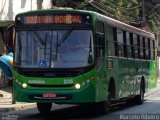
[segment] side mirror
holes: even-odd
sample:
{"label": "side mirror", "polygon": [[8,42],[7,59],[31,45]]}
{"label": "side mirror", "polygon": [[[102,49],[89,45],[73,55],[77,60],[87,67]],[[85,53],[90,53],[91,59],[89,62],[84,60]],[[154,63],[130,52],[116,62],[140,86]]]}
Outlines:
{"label": "side mirror", "polygon": [[6,47],[8,52],[14,52],[14,33],[15,25],[14,24],[10,26],[4,31],[4,36],[3,34],[4,39],[4,43]]}

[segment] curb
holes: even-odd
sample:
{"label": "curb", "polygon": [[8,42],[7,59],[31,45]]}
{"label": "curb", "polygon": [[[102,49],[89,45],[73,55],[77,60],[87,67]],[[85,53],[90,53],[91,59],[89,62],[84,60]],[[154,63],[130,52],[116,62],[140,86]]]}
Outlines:
{"label": "curb", "polygon": [[12,107],[13,108],[0,108],[0,113],[13,111],[16,110]]}
{"label": "curb", "polygon": [[2,105],[0,109],[0,113],[3,112],[9,112],[14,111],[23,110],[36,107],[36,104],[34,103],[27,103],[21,104],[23,103],[16,103],[18,104],[13,104],[9,106],[7,105]]}
{"label": "curb", "polygon": [[152,89],[145,93],[144,97],[148,97],[149,96],[156,92],[160,91],[160,86],[156,86],[158,87]]}

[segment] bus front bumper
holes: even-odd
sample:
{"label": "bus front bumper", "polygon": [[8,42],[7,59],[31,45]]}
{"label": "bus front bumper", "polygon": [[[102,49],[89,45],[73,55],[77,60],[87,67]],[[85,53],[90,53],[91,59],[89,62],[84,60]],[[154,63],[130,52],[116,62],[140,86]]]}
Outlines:
{"label": "bus front bumper", "polygon": [[[95,89],[93,85],[92,84],[88,84],[88,85],[82,88],[73,90],[63,89],[37,89],[31,89],[23,88],[16,83],[14,83],[14,87],[13,92],[14,90],[13,98],[15,101],[22,102],[48,102],[52,103],[67,104],[71,104],[86,103],[90,103],[95,102]],[[51,96],[49,97],[44,97],[44,94],[51,94]],[[57,96],[52,96],[55,95]]]}

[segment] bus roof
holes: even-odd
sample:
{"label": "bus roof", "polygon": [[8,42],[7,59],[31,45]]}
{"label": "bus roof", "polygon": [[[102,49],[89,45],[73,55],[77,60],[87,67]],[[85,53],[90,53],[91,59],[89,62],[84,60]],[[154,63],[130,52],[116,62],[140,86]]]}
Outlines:
{"label": "bus roof", "polygon": [[97,19],[100,19],[98,20],[103,21],[112,26],[119,28],[123,30],[127,30],[127,31],[135,33],[146,37],[149,38],[155,39],[155,35],[153,33],[149,32],[146,31],[135,27],[130,25],[117,20],[106,16],[93,11],[82,10],[68,9],[47,9],[43,10],[37,10],[29,11],[24,13],[20,13],[16,16],[35,13],[41,13],[45,12],[43,13],[50,12],[66,12],[64,13],[71,12],[86,13],[93,14],[91,15],[96,15]]}
{"label": "bus roof", "polygon": [[155,39],[155,35],[153,33],[149,32],[146,31],[139,28],[137,28],[128,24],[122,22],[109,17],[103,15],[98,13],[96,13],[98,18],[103,21],[104,21],[109,24],[118,28],[121,28],[123,30],[129,30],[127,31],[132,32],[149,38]]}

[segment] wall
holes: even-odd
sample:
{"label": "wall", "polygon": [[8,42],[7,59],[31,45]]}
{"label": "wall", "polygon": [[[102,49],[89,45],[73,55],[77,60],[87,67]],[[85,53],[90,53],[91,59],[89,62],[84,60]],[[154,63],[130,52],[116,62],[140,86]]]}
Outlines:
{"label": "wall", "polygon": [[0,9],[0,20],[10,21],[14,21],[15,17],[15,15],[19,13],[24,12],[31,10],[36,10],[37,8],[37,0],[1,0]]}
{"label": "wall", "polygon": [[[37,8],[38,3],[41,7],[40,6],[40,10],[41,8],[43,9],[47,9],[51,8],[51,1],[53,0],[0,0],[0,49],[1,47],[0,51],[0,55],[4,53],[5,51],[4,52],[4,47],[2,40],[3,39],[2,36],[5,29],[11,24],[13,24],[12,20],[13,21],[15,20],[15,16],[19,13],[20,13],[33,10],[37,10],[38,6]],[[4,23],[7,23],[5,26]]]}
{"label": "wall", "polygon": [[41,3],[40,1],[42,1],[42,9],[47,9],[51,8],[51,2],[52,0],[0,0],[1,4],[0,5],[0,20],[10,21],[14,21],[16,14],[23,12],[29,11],[32,10],[36,10],[37,8],[37,1],[39,1],[39,3]]}

